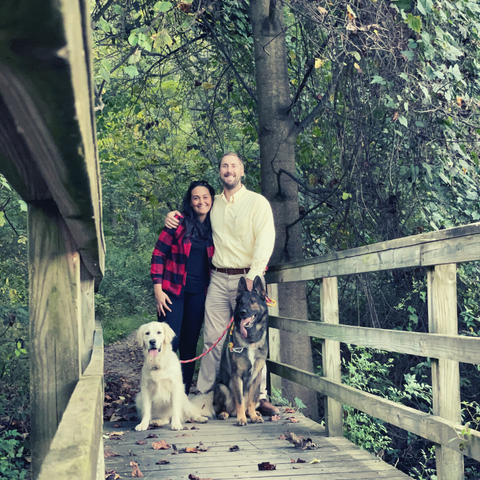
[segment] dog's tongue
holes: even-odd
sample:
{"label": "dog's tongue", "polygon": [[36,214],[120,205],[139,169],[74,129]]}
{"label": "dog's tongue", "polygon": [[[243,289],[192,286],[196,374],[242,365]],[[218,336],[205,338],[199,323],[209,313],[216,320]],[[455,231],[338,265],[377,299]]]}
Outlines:
{"label": "dog's tongue", "polygon": [[240,323],[240,332],[242,337],[245,338],[246,338],[248,334],[246,330],[244,325],[252,320],[253,317],[249,317],[249,318],[242,319]]}
{"label": "dog's tongue", "polygon": [[156,357],[158,353],[158,349],[150,349],[148,352],[150,356],[155,357]]}

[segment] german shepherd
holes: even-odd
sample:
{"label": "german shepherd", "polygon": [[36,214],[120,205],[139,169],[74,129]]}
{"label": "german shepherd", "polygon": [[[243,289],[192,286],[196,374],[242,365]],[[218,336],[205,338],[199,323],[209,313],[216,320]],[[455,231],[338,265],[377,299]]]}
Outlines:
{"label": "german shepherd", "polygon": [[219,373],[216,379],[214,390],[213,406],[218,419],[225,419],[231,416],[237,416],[237,425],[244,427],[247,423],[246,415],[250,416],[251,423],[259,423],[263,422],[262,416],[255,410],[258,403],[261,379],[261,373],[266,361],[268,350],[268,337],[267,333],[268,321],[268,309],[266,301],[266,293],[261,279],[258,275],[254,281],[252,291],[248,291],[245,279],[243,277],[239,280],[233,323],[222,354]]}

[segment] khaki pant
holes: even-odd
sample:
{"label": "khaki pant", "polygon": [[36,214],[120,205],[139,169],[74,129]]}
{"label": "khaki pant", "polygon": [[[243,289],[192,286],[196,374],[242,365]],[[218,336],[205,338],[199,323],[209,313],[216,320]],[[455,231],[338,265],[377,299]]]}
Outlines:
{"label": "khaki pant", "polygon": [[[223,332],[229,323],[233,315],[239,279],[244,275],[230,275],[212,270],[205,305],[204,340],[204,352],[210,348],[217,340]],[[215,348],[201,359],[201,366],[198,378],[197,387],[200,393],[205,393],[213,387],[219,368],[223,343],[228,334],[228,332]],[[260,387],[260,398],[266,398],[266,366],[262,371],[262,381]]]}

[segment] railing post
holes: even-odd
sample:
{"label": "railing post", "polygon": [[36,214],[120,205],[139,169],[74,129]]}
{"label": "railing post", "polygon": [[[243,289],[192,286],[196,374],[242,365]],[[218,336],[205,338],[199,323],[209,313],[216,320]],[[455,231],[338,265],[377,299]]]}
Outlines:
{"label": "railing post", "polygon": [[[280,345],[280,331],[275,328],[269,328],[269,359],[276,362],[281,362]],[[282,378],[276,375],[272,374],[270,376],[270,386],[272,390],[274,389],[282,393]],[[268,284],[267,287],[268,296],[278,302],[278,284]],[[278,316],[279,312],[278,303],[274,306],[269,308],[269,315]]]}
{"label": "railing post", "polygon": [[[456,276],[456,264],[447,264],[445,265],[438,265],[428,270],[428,303],[429,333],[453,335],[458,335]],[[461,408],[459,362],[448,360],[431,358],[433,401],[433,414],[448,420],[461,423]],[[436,445],[437,480],[463,480],[464,466],[463,455],[442,445]]]}
{"label": "railing post", "polygon": [[[337,277],[322,279],[320,286],[320,297],[321,321],[326,323],[339,324],[338,296],[338,286]],[[322,344],[323,375],[330,380],[341,383],[341,367],[340,342],[331,340],[323,339]],[[341,403],[329,397],[325,397],[325,416],[327,436],[343,436],[343,409]]]}
{"label": "railing post", "polygon": [[29,251],[29,292],[30,342],[31,441],[32,453],[32,479],[36,478],[56,432],[61,419],[81,374],[81,367],[79,347],[80,342],[79,335],[81,310],[80,291],[81,293],[80,267],[81,259],[69,230],[54,203],[43,202],[42,208],[29,204],[28,219]]}

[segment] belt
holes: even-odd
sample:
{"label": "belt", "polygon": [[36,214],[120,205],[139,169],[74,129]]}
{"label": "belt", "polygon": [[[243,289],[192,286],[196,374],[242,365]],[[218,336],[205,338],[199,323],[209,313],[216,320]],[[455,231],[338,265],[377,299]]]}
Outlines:
{"label": "belt", "polygon": [[250,268],[218,268],[213,265],[211,266],[212,270],[214,270],[218,272],[223,273],[230,275],[232,275],[247,274],[250,270]]}

